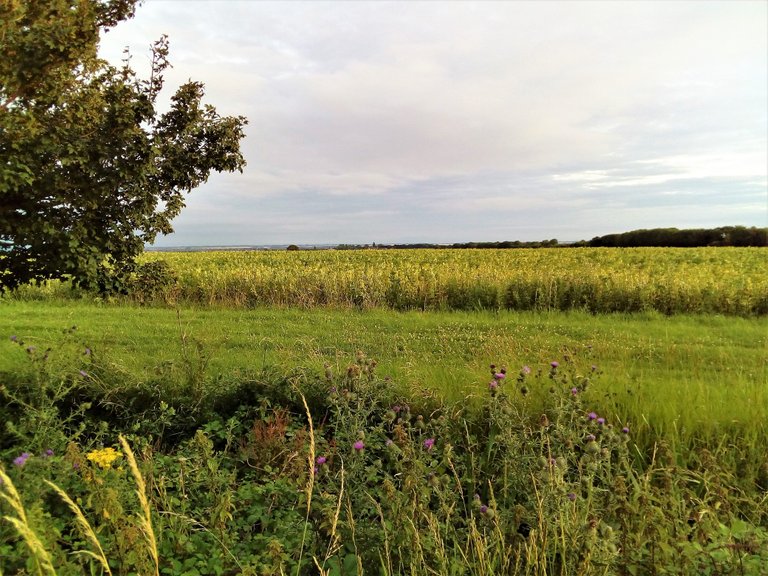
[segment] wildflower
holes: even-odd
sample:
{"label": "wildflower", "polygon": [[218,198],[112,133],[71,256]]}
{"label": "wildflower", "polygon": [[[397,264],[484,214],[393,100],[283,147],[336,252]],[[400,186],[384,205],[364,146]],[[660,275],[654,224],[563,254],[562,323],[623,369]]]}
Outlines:
{"label": "wildflower", "polygon": [[435,443],[435,439],[433,438],[429,438],[425,440],[424,440],[423,444],[426,450],[431,450]]}
{"label": "wildflower", "polygon": [[598,415],[594,412],[590,412],[587,417],[588,417],[589,420],[593,420],[597,419]]}
{"label": "wildflower", "polygon": [[572,387],[574,388],[571,388],[571,394],[574,396],[578,395],[579,391],[580,390],[576,387]]}
{"label": "wildflower", "polygon": [[595,435],[591,434],[589,434],[586,438],[587,441],[590,442],[594,442],[596,439]]}
{"label": "wildflower", "polygon": [[495,380],[493,380],[489,382],[489,389],[492,391],[496,390],[498,387],[498,382]]}
{"label": "wildflower", "polygon": [[396,413],[396,414],[400,412],[401,411],[401,407],[398,405],[396,405],[392,407],[392,411]]}
{"label": "wildflower", "polygon": [[554,369],[558,368],[559,366],[559,362],[555,361],[552,361],[550,364],[550,366]]}
{"label": "wildflower", "polygon": [[86,347],[84,353],[86,356],[91,354],[91,349],[88,347]]}
{"label": "wildflower", "polygon": [[47,457],[51,457],[54,455],[54,451],[51,449],[47,449],[46,451],[45,449],[44,456]]}
{"label": "wildflower", "polygon": [[31,354],[32,353],[36,350],[36,347],[34,346],[30,346],[26,348],[26,351]]}
{"label": "wildflower", "polygon": [[597,418],[597,423],[600,425],[604,425],[605,423],[605,418],[601,417]]}
{"label": "wildflower", "polygon": [[629,428],[626,426],[621,429],[622,433],[627,434],[630,432]]}
{"label": "wildflower", "polygon": [[577,497],[575,493],[571,492],[567,494],[567,498],[572,502],[576,500]]}
{"label": "wildflower", "polygon": [[86,456],[89,461],[93,462],[103,469],[107,469],[111,467],[111,464],[119,457],[123,455],[111,447],[101,449],[89,452]]}
{"label": "wildflower", "polygon": [[389,439],[387,439],[385,443],[385,446],[388,447],[392,445],[393,444],[393,440]]}
{"label": "wildflower", "polygon": [[318,456],[316,459],[316,463],[319,467],[327,462],[327,458],[323,456]]}
{"label": "wildflower", "polygon": [[592,365],[591,368],[591,369],[593,372],[597,371],[598,367],[596,365]]}
{"label": "wildflower", "polygon": [[481,505],[480,510],[480,511],[482,514],[486,514],[488,510],[488,506],[486,505]]}
{"label": "wildflower", "polygon": [[495,373],[493,376],[495,380],[503,380],[506,376],[507,375],[503,372],[497,372],[499,373]]}
{"label": "wildflower", "polygon": [[354,450],[358,451],[362,451],[363,450],[365,446],[363,441],[361,440],[357,440],[353,445]]}
{"label": "wildflower", "polygon": [[28,459],[31,455],[30,453],[25,452],[13,460],[13,464],[17,466],[18,467],[23,467]]}
{"label": "wildflower", "polygon": [[521,372],[522,374],[526,374],[526,375],[531,373],[531,368],[528,366],[526,365],[522,367]]}
{"label": "wildflower", "polygon": [[10,339],[12,342],[16,342],[17,341],[17,337],[16,335],[12,335],[11,334]]}

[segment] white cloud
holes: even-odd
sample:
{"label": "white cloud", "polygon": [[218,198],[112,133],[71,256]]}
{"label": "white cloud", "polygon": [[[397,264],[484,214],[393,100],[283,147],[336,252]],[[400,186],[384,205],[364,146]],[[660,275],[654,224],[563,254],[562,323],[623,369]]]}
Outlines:
{"label": "white cloud", "polygon": [[[763,225],[761,215],[747,217],[744,189],[765,191],[768,121],[768,6],[762,2],[438,2],[207,2],[147,0],[133,21],[121,25],[105,37],[104,52],[116,60],[124,43],[133,46],[137,64],[146,63],[145,47],[163,32],[170,34],[172,68],[167,85],[176,85],[191,77],[206,82],[208,99],[224,114],[244,114],[251,120],[243,146],[249,165],[245,174],[216,177],[189,197],[189,211],[215,197],[223,207],[251,197],[254,209],[278,215],[283,198],[318,198],[317,202],[294,203],[291,235],[300,221],[315,242],[338,234],[340,224],[329,217],[316,222],[316,210],[346,214],[348,202],[375,203],[376,210],[358,212],[355,221],[381,231],[396,240],[409,210],[420,216],[420,235],[444,238],[441,226],[450,221],[451,232],[466,239],[488,231],[468,214],[550,210],[536,238],[552,237],[557,226],[583,226],[583,236],[592,237],[595,224],[587,210],[603,190],[622,206],[655,196],[696,198],[697,191],[679,187],[695,179],[702,191],[728,184],[740,192],[721,194],[735,204],[729,212],[700,194],[696,212],[703,219],[743,216],[736,223]],[[232,214],[227,236],[242,244],[252,232]],[[271,230],[280,236],[290,225],[275,217]],[[660,223],[675,212],[667,206],[658,214]],[[185,228],[184,212],[176,228]]]}

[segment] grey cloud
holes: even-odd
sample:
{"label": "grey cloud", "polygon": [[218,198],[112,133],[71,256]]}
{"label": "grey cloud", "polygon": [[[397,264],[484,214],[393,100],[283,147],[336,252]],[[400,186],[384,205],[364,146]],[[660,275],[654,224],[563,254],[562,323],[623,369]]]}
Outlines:
{"label": "grey cloud", "polygon": [[121,25],[105,39],[104,53],[119,57],[119,48],[130,42],[138,62],[146,62],[145,47],[162,32],[170,34],[174,67],[169,73],[169,86],[193,78],[206,82],[208,99],[224,114],[244,114],[250,119],[244,150],[249,164],[244,175],[216,176],[192,194],[168,244],[215,235],[218,243],[245,243],[256,234],[262,242],[371,242],[426,241],[564,238],[577,239],[611,231],[604,226],[644,227],[681,225],[765,224],[765,206],[755,200],[767,195],[765,158],[768,154],[768,9],[763,3],[605,2],[205,2],[148,0],[132,22]]}

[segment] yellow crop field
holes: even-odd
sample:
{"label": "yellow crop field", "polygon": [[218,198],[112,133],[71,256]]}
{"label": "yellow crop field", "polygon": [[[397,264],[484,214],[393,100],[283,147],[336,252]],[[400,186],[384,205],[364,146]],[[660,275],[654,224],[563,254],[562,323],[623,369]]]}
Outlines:
{"label": "yellow crop field", "polygon": [[596,312],[626,312],[654,310],[664,313],[717,313],[733,315],[762,315],[768,313],[768,250],[764,248],[613,248],[349,250],[177,252],[155,252],[144,255],[143,264],[164,260],[175,282],[148,273],[138,279],[134,298],[238,307],[264,306],[341,307],[441,310],[464,309],[563,310],[581,309]]}

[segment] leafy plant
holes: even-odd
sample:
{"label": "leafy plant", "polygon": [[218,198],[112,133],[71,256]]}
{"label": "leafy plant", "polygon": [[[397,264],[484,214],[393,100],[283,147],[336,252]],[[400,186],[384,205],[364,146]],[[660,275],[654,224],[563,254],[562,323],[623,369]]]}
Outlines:
{"label": "leafy plant", "polygon": [[162,115],[157,112],[157,99],[163,85],[169,50],[167,37],[160,38],[152,47],[150,78],[138,79],[127,56],[119,69],[96,56],[100,34],[132,16],[137,0],[27,2],[14,0],[0,4],[0,47],[5,56],[0,64],[0,268],[0,289],[17,287],[28,282],[70,277],[76,285],[106,292],[125,291],[136,256],[160,234],[172,232],[171,222],[184,206],[183,194],[206,181],[211,171],[239,171],[246,164],[239,150],[245,117],[220,117],[212,106],[203,104],[204,84],[191,81],[179,87],[171,99],[170,109]]}

